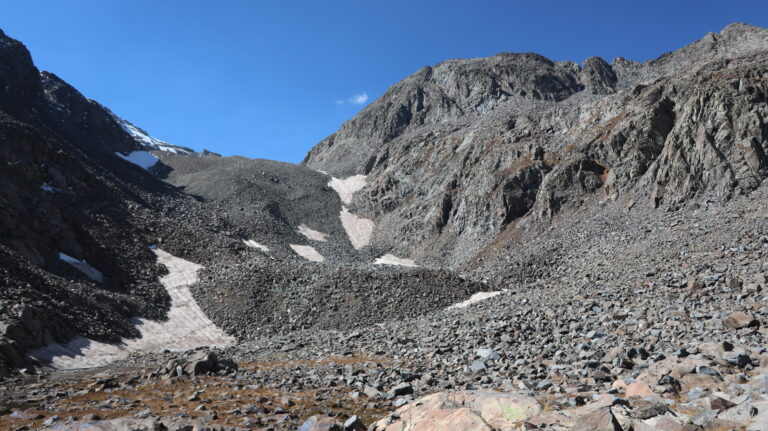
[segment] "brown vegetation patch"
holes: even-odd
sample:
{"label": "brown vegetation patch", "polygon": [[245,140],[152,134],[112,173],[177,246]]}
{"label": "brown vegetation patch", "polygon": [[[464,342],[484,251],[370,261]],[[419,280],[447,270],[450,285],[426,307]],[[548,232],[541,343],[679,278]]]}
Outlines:
{"label": "brown vegetation patch", "polygon": [[[38,393],[57,393],[54,400],[50,400],[50,395],[11,406],[11,410],[19,410],[31,415],[41,415],[39,419],[19,419],[6,415],[0,416],[0,429],[16,429],[22,426],[40,429],[47,418],[55,415],[65,419],[69,417],[81,418],[91,414],[107,419],[134,417],[140,412],[148,411],[151,416],[167,417],[182,414],[192,418],[212,416],[215,412],[218,417],[216,424],[243,427],[243,418],[259,419],[263,425],[281,419],[273,413],[278,406],[284,409],[292,420],[301,422],[315,414],[337,415],[344,418],[356,413],[367,425],[389,413],[386,409],[369,407],[367,398],[363,394],[357,399],[352,399],[348,396],[352,389],[344,386],[293,391],[286,391],[252,384],[248,377],[248,371],[285,369],[299,367],[341,366],[359,364],[385,364],[393,361],[389,359],[354,356],[340,356],[313,360],[281,361],[241,363],[239,368],[245,372],[246,379],[235,379],[229,376],[205,376],[144,379],[136,376],[139,370],[109,379],[107,385],[91,376],[71,380],[47,383],[47,388]],[[237,414],[233,412],[247,405],[267,408],[267,413]],[[205,406],[205,410],[195,410],[200,406]],[[292,405],[286,405],[289,398]]]}

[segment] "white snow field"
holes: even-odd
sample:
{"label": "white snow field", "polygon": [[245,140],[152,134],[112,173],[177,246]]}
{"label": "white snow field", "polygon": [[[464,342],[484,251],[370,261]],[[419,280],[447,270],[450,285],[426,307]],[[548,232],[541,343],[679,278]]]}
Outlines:
{"label": "white snow field", "polygon": [[189,154],[190,152],[184,149],[172,145],[164,141],[155,138],[143,132],[132,124],[120,118],[116,118],[121,127],[133,137],[144,145],[151,148],[176,154]]}
{"label": "white snow field", "polygon": [[346,232],[350,241],[354,248],[358,250],[368,245],[370,242],[373,232],[375,226],[373,221],[369,219],[357,216],[349,212],[349,211],[346,207],[342,207],[340,218],[342,225]]}
{"label": "white snow field", "polygon": [[315,262],[324,262],[325,258],[315,249],[311,246],[305,245],[289,244],[290,247],[299,255],[310,261]]}
{"label": "white snow field", "polygon": [[458,309],[465,308],[469,306],[482,301],[496,296],[506,292],[506,289],[501,291],[485,292],[479,292],[472,295],[471,297],[464,301],[450,306],[446,309]]}
{"label": "white snow field", "polygon": [[269,248],[266,246],[256,242],[256,241],[249,239],[248,240],[244,239],[243,238],[243,242],[246,246],[258,249],[265,253],[269,253]]}
{"label": "white snow field", "polygon": [[148,169],[155,165],[159,160],[156,156],[146,151],[135,151],[125,155],[119,152],[115,152],[116,155],[125,160],[132,163],[137,165],[144,169]]}
{"label": "white snow field", "polygon": [[336,191],[343,203],[348,205],[351,204],[354,193],[365,187],[366,183],[366,175],[355,175],[344,179],[332,178],[327,185]]}
{"label": "white snow field", "polygon": [[374,264],[381,265],[389,265],[411,267],[418,267],[414,260],[402,258],[400,258],[392,254],[386,254],[374,260]]}
{"label": "white snow field", "polygon": [[297,231],[299,233],[310,239],[323,242],[327,241],[328,234],[314,230],[303,224],[298,226]]}
{"label": "white snow field", "polygon": [[97,282],[103,282],[105,276],[101,272],[90,265],[85,261],[79,260],[64,253],[59,253],[59,259],[67,263],[86,275],[90,279]]}
{"label": "white snow field", "polygon": [[171,300],[171,306],[166,321],[156,321],[134,318],[133,320],[141,334],[141,338],[124,340],[119,343],[103,343],[79,337],[64,345],[56,344],[46,346],[29,353],[31,357],[47,363],[58,369],[75,369],[102,366],[126,357],[133,352],[144,352],[168,350],[182,351],[204,346],[224,346],[233,345],[236,340],[214,325],[203,312],[195,301],[188,287],[198,280],[198,272],[203,266],[173,256],[165,251],[154,249],[159,262],[168,268],[169,273],[158,281],[166,288]]}

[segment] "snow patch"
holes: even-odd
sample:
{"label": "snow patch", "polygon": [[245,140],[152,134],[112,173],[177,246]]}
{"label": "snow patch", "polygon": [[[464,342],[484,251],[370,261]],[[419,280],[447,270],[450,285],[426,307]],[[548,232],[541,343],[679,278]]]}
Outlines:
{"label": "snow patch", "polygon": [[41,186],[41,188],[42,190],[50,193],[53,193],[59,191],[61,190],[57,188],[52,186],[50,183],[46,182],[44,182]]}
{"label": "snow patch", "polygon": [[190,151],[172,145],[164,141],[154,138],[132,124],[120,118],[116,118],[121,127],[136,140],[143,145],[150,148],[176,154],[190,154]]}
{"label": "snow patch", "polygon": [[352,201],[354,193],[365,187],[367,177],[364,175],[355,175],[344,179],[332,178],[327,185],[336,191],[343,203],[349,205]]}
{"label": "snow patch", "polygon": [[506,289],[501,291],[485,292],[479,292],[474,294],[468,299],[462,302],[450,306],[447,308],[448,310],[465,308],[469,306],[482,301],[499,295],[507,291]]}
{"label": "snow patch", "polygon": [[157,157],[146,151],[135,151],[125,155],[117,151],[115,154],[125,160],[139,166],[144,169],[148,169],[155,165],[159,160]]}
{"label": "snow patch", "polygon": [[103,343],[79,337],[66,344],[52,344],[30,352],[30,356],[60,369],[76,369],[103,366],[125,357],[134,352],[144,352],[168,350],[182,351],[204,346],[227,346],[235,344],[236,340],[214,325],[207,317],[195,301],[188,287],[198,280],[198,272],[203,266],[172,256],[164,250],[154,250],[159,262],[168,268],[169,273],[158,281],[166,288],[171,300],[171,307],[165,321],[156,321],[134,318],[133,321],[142,336],[137,339],[126,339],[119,343]]}
{"label": "snow patch", "polygon": [[94,281],[99,282],[103,282],[105,276],[101,272],[90,265],[84,260],[79,260],[64,253],[59,253],[59,259],[67,263],[75,268],[84,274],[89,278]]}
{"label": "snow patch", "polygon": [[315,262],[324,262],[325,258],[315,249],[312,247],[307,245],[303,245],[289,244],[290,247],[299,255],[310,261]]}
{"label": "snow patch", "polygon": [[386,254],[374,260],[374,264],[381,265],[392,265],[410,267],[418,267],[414,260],[402,258],[400,258],[392,254]]}
{"label": "snow patch", "polygon": [[375,224],[372,220],[352,214],[346,207],[342,207],[342,211],[340,213],[340,218],[342,225],[346,232],[350,241],[355,249],[358,250],[368,245],[370,242],[373,232]]}
{"label": "snow patch", "polygon": [[258,249],[265,253],[269,252],[269,248],[266,246],[258,243],[253,240],[247,240],[243,239],[242,241],[246,246]]}
{"label": "snow patch", "polygon": [[303,235],[309,239],[325,242],[327,241],[328,234],[314,230],[310,228],[303,224],[298,226],[297,232]]}

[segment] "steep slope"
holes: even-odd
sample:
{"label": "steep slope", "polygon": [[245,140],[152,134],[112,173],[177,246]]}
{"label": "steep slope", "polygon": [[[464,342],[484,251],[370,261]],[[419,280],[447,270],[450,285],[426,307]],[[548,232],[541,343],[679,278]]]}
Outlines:
{"label": "steep slope", "polygon": [[[0,184],[0,286],[0,376],[7,367],[29,367],[32,363],[23,355],[28,351],[51,343],[65,343],[80,335],[99,342],[117,342],[123,338],[140,336],[134,318],[165,319],[170,304],[168,293],[158,281],[164,270],[149,246],[159,244],[176,253],[187,255],[202,241],[212,248],[224,248],[207,224],[207,212],[201,203],[159,180],[146,168],[159,169],[161,164],[148,151],[156,148],[129,129],[130,125],[96,102],[88,99],[55,75],[36,70],[24,45],[0,32]],[[137,167],[138,156],[149,157],[152,163]]]}
{"label": "steep slope", "polygon": [[755,188],[767,175],[765,109],[768,30],[735,23],[688,46],[641,64],[618,58],[610,65],[598,58],[589,58],[583,66],[570,62],[555,63],[534,54],[501,54],[485,59],[453,60],[423,69],[399,83],[309,152],[303,163],[309,167],[336,172],[361,172],[368,175],[369,184],[356,201],[377,224],[373,244],[439,266],[472,267],[524,232],[572,218],[580,208],[601,202],[619,206],[646,205],[674,208],[697,199],[722,201]]}
{"label": "steep slope", "polygon": [[[195,337],[194,328],[209,327],[210,321],[195,326],[201,315],[243,339],[303,327],[346,327],[432,311],[465,298],[486,287],[440,270],[412,269],[406,274],[373,264],[382,251],[361,245],[346,220],[360,221],[331,185],[346,183],[305,167],[269,161],[219,157],[206,151],[200,153],[161,141],[82,94],[54,74],[37,71],[24,45],[0,33],[0,183],[0,345],[0,378],[11,368],[31,367],[35,361],[25,355],[34,350],[37,360],[74,367],[106,363],[136,350],[163,350],[160,344],[136,337],[165,335],[173,346],[197,347],[205,337]],[[205,275],[199,283],[188,282],[183,295],[158,282],[167,270],[155,254],[164,252],[186,261]],[[368,306],[374,300],[391,304],[375,308]],[[375,285],[375,289],[359,290],[362,285]],[[334,311],[346,307],[343,317]],[[289,311],[298,317],[285,319]]]}
{"label": "steep slope", "polygon": [[346,201],[354,188],[347,182],[307,168],[280,162],[233,157],[157,153],[165,167],[161,175],[166,181],[201,200],[220,221],[222,233],[241,240],[234,253],[223,253],[215,258],[215,264],[204,269],[202,278],[192,289],[201,306],[214,322],[241,340],[254,340],[268,334],[285,334],[302,329],[347,329],[397,319],[427,314],[464,300],[475,293],[493,288],[477,282],[463,279],[447,270],[404,267],[402,261],[390,261],[390,265],[377,265],[377,260],[385,251],[369,246],[357,247],[344,220],[357,210]]}

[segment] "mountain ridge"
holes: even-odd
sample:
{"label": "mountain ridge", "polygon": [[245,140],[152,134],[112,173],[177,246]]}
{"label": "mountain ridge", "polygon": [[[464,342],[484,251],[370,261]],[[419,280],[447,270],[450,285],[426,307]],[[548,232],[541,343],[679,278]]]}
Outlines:
{"label": "mountain ridge", "polygon": [[[610,67],[619,66],[617,75],[621,81],[620,87],[624,88],[632,84],[639,84],[641,80],[658,79],[662,72],[639,70],[647,67],[674,68],[689,64],[688,56],[694,54],[699,56],[717,49],[720,45],[724,45],[732,54],[739,54],[745,41],[759,45],[749,50],[758,50],[768,48],[768,30],[737,22],[724,28],[720,33],[721,37],[715,37],[716,33],[710,33],[702,38],[678,50],[667,52],[654,59],[645,61],[641,63],[627,60],[622,57],[615,58]],[[554,62],[539,54],[531,53],[500,53],[493,56],[468,59],[455,59],[443,61],[433,66],[426,66],[392,86],[378,99],[374,101],[353,118],[341,126],[340,130],[320,142],[307,153],[302,164],[332,173],[348,175],[365,172],[364,160],[356,155],[354,162],[345,162],[343,155],[357,153],[345,147],[336,158],[326,162],[317,158],[330,157],[321,153],[324,147],[330,152],[336,151],[330,149],[333,145],[346,130],[354,127],[358,117],[364,117],[381,104],[398,103],[387,100],[394,89],[416,80],[424,80],[433,69],[454,65],[464,65],[474,62],[486,62],[500,57],[525,58],[534,58],[553,67],[557,64],[564,66],[579,66],[576,62],[568,61]],[[604,69],[607,63],[599,57],[591,57],[585,61],[585,67],[590,59],[597,59],[592,63],[603,63],[592,65],[589,69]],[[334,172],[328,163],[336,163],[343,166],[343,171]],[[387,120],[396,124],[387,126],[396,128],[397,113],[387,114],[396,118]],[[364,140],[354,145],[371,145]],[[385,133],[385,140],[394,138],[397,134],[391,137]],[[453,114],[449,108],[447,114]],[[411,101],[407,96],[405,101]],[[452,104],[447,99],[445,103]]]}
{"label": "mountain ridge", "polygon": [[[613,66],[593,57],[581,69],[573,62],[554,63],[538,55],[520,54],[443,63],[444,67],[462,66],[441,72],[445,83],[435,86],[434,70],[428,67],[406,78],[309,152],[303,164],[316,169],[374,175],[368,198],[362,201],[370,218],[381,220],[379,244],[440,262],[449,254],[452,267],[464,267],[512,222],[516,226],[540,225],[545,228],[564,205],[605,193],[608,201],[622,200],[672,206],[684,204],[711,192],[726,200],[733,190],[752,190],[765,176],[766,152],[759,112],[750,112],[754,96],[721,85],[711,77],[750,74],[758,100],[764,92],[759,76],[763,64],[759,57],[742,54],[768,50],[768,30],[742,24],[727,26],[719,36],[709,35],[683,48],[642,64],[615,59]],[[705,112],[739,116],[734,133],[753,136],[758,144],[741,144],[710,152],[707,145],[680,144],[672,142],[685,136],[698,120],[682,114],[699,97],[710,97],[704,91],[715,96],[728,93],[740,100],[735,108],[723,103]],[[403,235],[396,232],[420,232],[421,240],[402,242]],[[460,67],[479,64],[481,79]],[[535,69],[522,80],[515,78],[515,70]],[[714,176],[698,177],[718,170],[725,177],[719,184]],[[688,173],[688,163],[706,164]],[[413,193],[423,196],[418,201],[410,200]],[[449,94],[445,88],[464,89]]]}

